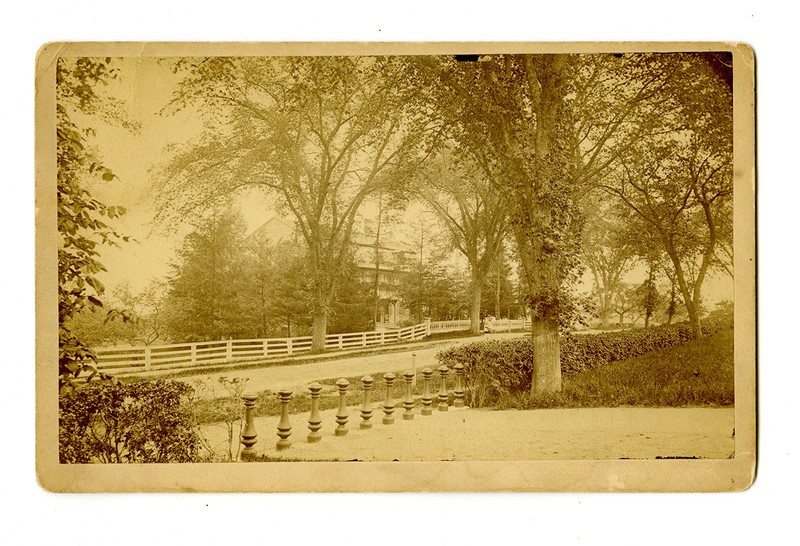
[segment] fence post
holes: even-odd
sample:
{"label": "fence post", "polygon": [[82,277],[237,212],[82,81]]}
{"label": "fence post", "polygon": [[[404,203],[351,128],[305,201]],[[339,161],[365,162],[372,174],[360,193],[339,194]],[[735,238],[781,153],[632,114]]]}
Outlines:
{"label": "fence post", "polygon": [[443,365],[438,368],[440,375],[440,389],[438,395],[439,403],[437,407],[439,411],[448,411],[449,406],[448,401],[449,395],[447,389],[447,377],[449,373],[449,367]]}
{"label": "fence post", "polygon": [[385,343],[385,330],[382,330],[380,334],[380,345],[384,345]]}
{"label": "fence post", "polygon": [[454,407],[464,407],[464,384],[463,380],[464,374],[464,365],[459,362],[454,365],[454,368],[456,376],[455,380],[454,397]]}
{"label": "fence post", "polygon": [[366,347],[367,345],[367,333],[365,332],[363,333],[362,334],[362,347]]}
{"label": "fence post", "polygon": [[425,337],[430,336],[431,334],[431,322],[430,318],[426,318],[428,319],[425,319]]}
{"label": "fence post", "polygon": [[413,420],[414,416],[413,410],[415,403],[412,390],[412,383],[415,374],[411,370],[407,370],[402,374],[405,380],[405,397],[403,401],[403,406],[405,409],[403,416],[403,420]]}
{"label": "fence post", "polygon": [[197,356],[197,350],[196,343],[191,343],[190,346],[190,353],[191,363],[192,365],[196,364]]}
{"label": "fence post", "polygon": [[255,429],[253,420],[255,403],[257,399],[257,395],[253,394],[246,394],[242,396],[245,407],[245,427],[240,436],[241,443],[245,446],[240,455],[241,461],[249,461],[256,459],[256,451],[254,446],[257,442],[257,434]]}
{"label": "fence post", "polygon": [[336,382],[339,394],[339,406],[335,419],[338,425],[335,431],[335,436],[343,436],[347,434],[348,430],[346,426],[349,419],[346,404],[346,395],[349,385],[349,380],[342,378]]}
{"label": "fence post", "polygon": [[231,362],[232,358],[232,341],[230,338],[226,343],[226,360]]}
{"label": "fence post", "polygon": [[343,349],[343,334],[339,334],[338,337],[338,347],[340,350]]}
{"label": "fence post", "polygon": [[433,372],[429,367],[422,370],[424,384],[424,388],[422,398],[422,404],[421,415],[432,415],[432,409],[431,407],[433,398],[430,389],[430,383]]}
{"label": "fence post", "polygon": [[392,415],[394,411],[394,403],[391,396],[392,394],[392,386],[395,379],[395,374],[389,372],[383,376],[386,387],[386,398],[383,407],[384,415],[382,422],[384,424],[394,424],[394,419]]}
{"label": "fence post", "polygon": [[284,388],[278,391],[278,395],[281,403],[281,417],[277,429],[278,430],[277,434],[280,438],[276,445],[278,451],[288,449],[291,445],[291,441],[288,439],[291,434],[292,427],[289,420],[288,405],[292,398],[293,390]]}
{"label": "fence post", "polygon": [[263,342],[263,356],[266,357],[268,356],[268,340],[265,339]]}
{"label": "fence post", "polygon": [[151,347],[146,345],[145,350],[145,371],[149,371],[151,368]]}
{"label": "fence post", "polygon": [[322,421],[319,410],[319,398],[322,387],[318,382],[314,382],[307,387],[311,393],[311,413],[308,422],[308,427],[310,432],[307,438],[307,443],[312,443],[319,442],[321,438],[320,430]]}
{"label": "fence post", "polygon": [[292,338],[287,338],[287,353],[288,355],[292,355],[293,353]]}
{"label": "fence post", "polygon": [[372,427],[372,423],[370,421],[373,411],[370,401],[370,392],[373,386],[374,378],[368,375],[361,378],[361,380],[364,392],[364,401],[360,412],[362,419],[360,426],[361,429],[368,429]]}

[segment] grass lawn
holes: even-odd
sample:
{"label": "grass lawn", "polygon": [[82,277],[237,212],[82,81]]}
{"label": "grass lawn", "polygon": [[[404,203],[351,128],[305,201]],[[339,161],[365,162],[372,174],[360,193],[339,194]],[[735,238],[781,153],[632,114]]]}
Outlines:
{"label": "grass lawn", "polygon": [[[733,362],[733,329],[727,329],[717,334],[670,349],[655,351],[642,356],[589,369],[572,376],[563,376],[562,393],[532,396],[527,393],[504,397],[493,404],[498,409],[570,408],[589,407],[644,406],[653,407],[718,406],[732,405],[734,401]],[[195,406],[199,423],[219,422],[221,414],[239,415],[242,407],[240,399],[198,400]],[[280,404],[275,393],[267,391],[259,393],[256,408],[256,416],[280,415]],[[375,374],[371,395],[374,416],[382,415],[381,408],[386,396],[386,387],[382,375]],[[320,401],[320,410],[338,407],[338,396],[334,379],[320,381],[324,388]],[[349,407],[363,402],[363,389],[359,377],[347,377],[350,383],[347,399]],[[306,413],[310,411],[310,398],[307,392],[295,394],[290,406],[291,413]],[[406,393],[401,370],[394,370],[396,377],[392,390],[392,398],[399,408]],[[434,406],[438,403],[439,377],[435,372],[430,385]],[[423,390],[422,375],[418,374],[414,395],[420,397]],[[452,373],[447,386],[453,390]]]}
{"label": "grass lawn", "polygon": [[733,329],[725,329],[720,333],[673,348],[656,351],[634,358],[612,363],[586,370],[573,376],[564,376],[561,393],[532,396],[528,394],[507,397],[498,401],[497,408],[528,408],[641,406],[660,407],[709,406],[728,406],[734,403]]}

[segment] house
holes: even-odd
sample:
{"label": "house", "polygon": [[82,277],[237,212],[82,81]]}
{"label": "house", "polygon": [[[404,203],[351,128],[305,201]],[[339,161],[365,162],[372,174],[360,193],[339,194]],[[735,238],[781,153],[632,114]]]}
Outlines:
{"label": "house", "polygon": [[283,240],[297,242],[298,236],[294,223],[290,221],[277,216],[273,216],[247,236],[246,239],[253,240],[267,239],[273,242],[277,242]]}
{"label": "house", "polygon": [[403,284],[407,281],[418,258],[416,251],[394,239],[391,233],[382,232],[379,239],[371,222],[364,221],[362,230],[353,234],[351,241],[353,253],[361,281],[372,286],[377,286],[377,295],[378,301],[376,321],[376,329],[395,328],[412,320],[409,310],[404,306],[400,296]]}
{"label": "house", "polygon": [[[402,285],[406,282],[418,260],[418,256],[416,251],[394,239],[391,232],[382,231],[379,238],[372,222],[368,220],[363,220],[360,228],[351,235],[352,252],[358,271],[359,281],[374,288],[377,282],[377,296],[378,302],[375,328],[379,330],[399,327],[412,320],[409,310],[403,304],[400,297]],[[293,240],[300,245],[300,238],[292,222],[278,217],[273,217],[251,233],[248,238],[266,238],[274,241],[283,240]]]}

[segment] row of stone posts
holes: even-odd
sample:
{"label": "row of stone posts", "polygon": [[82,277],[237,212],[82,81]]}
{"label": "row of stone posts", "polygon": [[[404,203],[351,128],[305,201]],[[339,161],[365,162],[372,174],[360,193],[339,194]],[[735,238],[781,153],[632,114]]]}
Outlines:
{"label": "row of stone posts", "polygon": [[[255,403],[257,398],[255,394],[247,394],[242,397],[245,409],[245,426],[241,435],[241,442],[244,446],[241,455],[242,460],[253,460],[256,455],[255,445],[257,441],[257,435],[254,424]],[[281,413],[277,430],[278,440],[276,447],[279,451],[289,448],[292,442],[288,439],[293,432],[289,417],[289,405],[293,396],[293,391],[289,389],[280,389],[278,395],[281,405]],[[307,443],[319,442],[322,437],[320,431],[322,422],[319,406],[322,385],[315,382],[308,386],[311,399],[311,408],[308,426],[310,432],[307,437]],[[339,398],[339,405],[335,417],[336,424],[335,436],[347,435],[349,416],[346,403],[346,397],[350,382],[343,378],[336,382]],[[368,375],[361,378],[364,395],[363,403],[360,409],[360,429],[371,429],[373,409],[371,395],[375,379]],[[416,402],[412,390],[417,376],[414,370],[403,371],[402,377],[405,385],[405,395],[401,402],[404,411],[402,415],[403,420],[414,420]],[[383,379],[386,386],[386,397],[382,407],[384,415],[382,421],[384,425],[393,425],[396,402],[392,397],[392,388],[397,377],[390,372],[383,375]],[[431,389],[433,370],[426,368],[421,371],[423,378],[423,389],[420,414],[424,416],[431,416],[434,397]],[[440,375],[437,411],[445,411],[449,410],[447,380],[451,369],[443,365],[436,370]],[[458,362],[453,368],[455,372],[454,407],[464,407],[464,366]]]}

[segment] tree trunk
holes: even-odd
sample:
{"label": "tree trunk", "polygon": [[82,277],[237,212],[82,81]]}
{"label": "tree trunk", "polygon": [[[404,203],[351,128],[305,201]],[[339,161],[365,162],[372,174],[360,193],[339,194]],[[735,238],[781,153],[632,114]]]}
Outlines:
{"label": "tree trunk", "polygon": [[323,308],[324,309],[315,309],[313,315],[312,340],[311,353],[322,353],[325,349],[325,345],[327,329],[327,310]]}
{"label": "tree trunk", "polygon": [[696,305],[694,301],[687,301],[686,305],[690,323],[695,339],[699,339],[703,337],[702,328],[701,324],[698,310]]}
{"label": "tree trunk", "polygon": [[671,288],[670,301],[667,312],[668,316],[667,325],[671,324],[673,318],[676,311],[677,304],[676,299],[675,282],[674,278],[670,278],[671,284]]}
{"label": "tree trunk", "polygon": [[[674,249],[668,245],[667,252],[675,268],[675,274],[680,292],[683,297],[689,320],[695,339],[699,339],[703,337],[698,306],[698,301],[694,298],[684,274],[680,259]],[[695,293],[699,292],[698,287],[695,287]]]}
{"label": "tree trunk", "polygon": [[501,311],[500,310],[500,265],[498,260],[497,272],[496,287],[495,313],[495,317],[499,319]]}
{"label": "tree trunk", "polygon": [[606,329],[609,325],[611,313],[611,298],[608,289],[603,289],[601,293],[600,325],[601,329]]}
{"label": "tree trunk", "polygon": [[[532,302],[533,371],[531,385],[531,394],[561,391],[561,375],[559,337],[559,315],[558,304],[553,305],[552,298],[559,297],[563,276],[560,250],[552,243],[553,209],[564,204],[554,205],[548,196],[566,191],[563,186],[568,169],[566,154],[562,153],[563,137],[568,133],[569,117],[564,100],[567,92],[562,80],[566,57],[558,55],[540,57],[536,68],[532,57],[526,57],[529,84],[539,99],[536,105],[537,123],[534,141],[534,156],[532,168],[528,173],[531,186],[523,189],[523,203],[518,204],[518,221],[513,223],[523,268]],[[509,139],[509,144],[517,147],[519,143]],[[523,158],[524,154],[517,153],[516,158]]]}
{"label": "tree trunk", "polygon": [[480,314],[481,306],[482,284],[481,280],[477,274],[474,271],[472,275],[471,290],[470,323],[470,331],[472,334],[476,334],[480,333]]}
{"label": "tree trunk", "polygon": [[537,393],[560,392],[562,385],[560,363],[559,330],[558,320],[546,319],[534,319],[532,325],[532,334],[534,366],[531,388],[531,394]]}
{"label": "tree trunk", "polygon": [[373,294],[374,302],[373,329],[377,331],[379,323],[380,288],[380,267],[381,263],[380,246],[382,211],[382,195],[379,193],[379,202],[377,228],[375,241],[374,258],[375,271],[374,278]]}
{"label": "tree trunk", "polygon": [[606,309],[605,311],[601,311],[600,319],[601,318],[600,324],[600,328],[603,329],[607,329],[609,324],[609,313]]}

